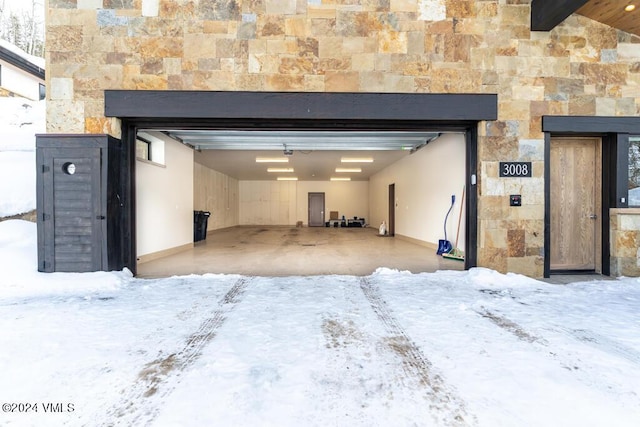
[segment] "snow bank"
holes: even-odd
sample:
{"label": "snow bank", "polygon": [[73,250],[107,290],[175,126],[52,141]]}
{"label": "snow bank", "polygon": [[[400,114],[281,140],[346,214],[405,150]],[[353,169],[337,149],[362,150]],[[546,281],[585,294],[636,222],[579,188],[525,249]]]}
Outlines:
{"label": "snow bank", "polygon": [[0,221],[0,269],[1,273],[0,286],[0,299],[22,297],[42,297],[46,296],[85,293],[108,290],[116,290],[127,284],[133,275],[127,270],[120,272],[70,273],[38,273],[37,268],[37,233],[36,224],[20,220]]}
{"label": "snow bank", "polygon": [[35,151],[17,152],[0,152],[0,217],[9,216],[30,211],[36,208],[36,172]]}
{"label": "snow bank", "polygon": [[33,102],[22,98],[6,97],[0,99],[0,217],[10,216],[27,212],[36,208],[36,173],[35,150],[35,134],[45,132],[45,102]]}
{"label": "snow bank", "polygon": [[0,151],[14,151],[35,150],[35,134],[40,133],[44,133],[46,129],[46,103],[43,101],[37,102],[18,97],[0,97]]}

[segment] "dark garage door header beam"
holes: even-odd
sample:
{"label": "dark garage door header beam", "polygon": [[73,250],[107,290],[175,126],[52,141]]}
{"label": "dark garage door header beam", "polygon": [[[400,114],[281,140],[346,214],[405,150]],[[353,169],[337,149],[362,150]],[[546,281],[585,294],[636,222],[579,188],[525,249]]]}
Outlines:
{"label": "dark garage door header beam", "polygon": [[329,120],[395,120],[476,121],[497,119],[497,94],[407,94],[385,93],[304,93],[282,92],[229,92],[207,91],[160,91],[106,90],[105,95],[105,116],[127,119],[258,119]]}
{"label": "dark garage door header beam", "polygon": [[558,25],[585,4],[589,0],[533,0],[531,4],[531,31],[551,31]]}

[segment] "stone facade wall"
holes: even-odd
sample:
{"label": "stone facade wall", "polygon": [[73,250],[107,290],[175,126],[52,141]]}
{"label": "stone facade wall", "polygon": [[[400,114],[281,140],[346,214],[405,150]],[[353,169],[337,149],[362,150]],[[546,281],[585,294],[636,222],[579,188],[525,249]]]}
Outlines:
{"label": "stone facade wall", "polygon": [[630,209],[611,209],[611,214],[610,218],[611,226],[610,230],[611,246],[611,276],[621,276],[640,277],[640,208],[632,208]]}
{"label": "stone facade wall", "polygon": [[[530,0],[106,0],[48,0],[46,41],[48,102],[47,132],[60,133],[106,133],[119,136],[119,121],[104,117],[104,89],[441,93],[497,93],[499,97],[499,120],[479,125],[479,210],[478,265],[540,277],[543,271],[544,200],[542,115],[638,115],[640,111],[640,39],[575,14],[551,32],[530,32]],[[499,179],[498,161],[533,161],[534,177],[523,179]],[[508,194],[523,194],[522,208],[508,207]]]}

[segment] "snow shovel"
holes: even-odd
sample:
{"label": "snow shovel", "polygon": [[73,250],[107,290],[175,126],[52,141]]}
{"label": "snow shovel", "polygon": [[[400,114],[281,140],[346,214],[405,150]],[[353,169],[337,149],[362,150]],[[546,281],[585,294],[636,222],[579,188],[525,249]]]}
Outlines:
{"label": "snow shovel", "polygon": [[449,253],[452,249],[452,245],[450,241],[447,240],[447,220],[450,213],[454,205],[455,201],[455,195],[451,195],[451,205],[445,217],[444,226],[444,234],[445,238],[439,240],[437,251],[437,255],[441,255],[445,253]]}
{"label": "snow shovel", "polygon": [[445,258],[462,261],[464,261],[465,257],[464,252],[458,249],[458,245],[460,228],[462,211],[464,205],[465,191],[465,186],[463,186],[463,190],[462,194],[461,205],[458,222],[456,239],[455,243],[455,247],[442,255]]}

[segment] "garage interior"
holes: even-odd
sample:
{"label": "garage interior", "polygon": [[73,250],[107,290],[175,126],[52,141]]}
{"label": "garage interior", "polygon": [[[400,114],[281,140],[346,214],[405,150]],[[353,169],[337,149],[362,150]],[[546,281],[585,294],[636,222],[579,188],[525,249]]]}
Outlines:
{"label": "garage interior", "polygon": [[[443,258],[435,253],[440,239],[444,239],[444,218],[450,208],[447,224],[447,240],[464,251],[466,222],[463,195],[466,165],[466,141],[464,132],[410,131],[188,129],[140,128],[137,133],[136,174],[136,220],[137,274],[141,277],[159,277],[177,274],[230,273],[271,276],[334,274],[369,275],[379,267],[418,272],[464,269],[464,262]],[[210,211],[207,223],[207,239],[194,243],[194,211]],[[386,237],[379,237],[379,226],[384,220],[388,233]]]}

